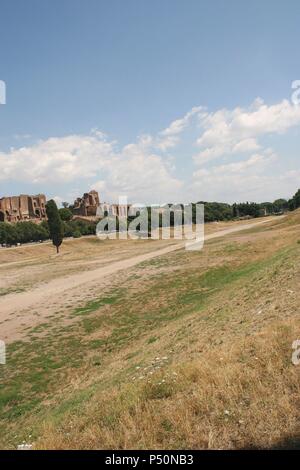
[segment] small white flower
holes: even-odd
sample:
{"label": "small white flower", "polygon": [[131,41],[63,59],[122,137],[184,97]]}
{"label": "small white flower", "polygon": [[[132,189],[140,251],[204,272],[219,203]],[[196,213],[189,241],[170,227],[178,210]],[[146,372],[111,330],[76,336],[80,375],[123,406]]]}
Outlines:
{"label": "small white flower", "polygon": [[32,448],[32,444],[26,444],[25,441],[23,443],[17,446],[17,450],[30,450]]}

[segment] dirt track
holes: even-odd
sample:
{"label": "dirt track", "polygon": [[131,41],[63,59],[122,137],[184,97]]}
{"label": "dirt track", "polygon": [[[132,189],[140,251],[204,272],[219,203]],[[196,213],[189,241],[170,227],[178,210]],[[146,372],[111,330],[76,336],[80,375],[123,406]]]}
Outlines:
{"label": "dirt track", "polygon": [[[1,316],[0,335],[1,339],[9,342],[19,338],[20,330],[39,323],[46,317],[49,312],[44,310],[44,306],[52,303],[58,300],[59,296],[63,296],[64,294],[82,286],[85,284],[97,282],[97,285],[105,284],[105,279],[123,270],[131,268],[138,264],[183,248],[186,243],[181,241],[180,243],[147,253],[139,255],[123,260],[114,262],[109,265],[76,274],[68,275],[62,278],[53,279],[46,283],[25,292],[15,293],[9,294],[1,299]],[[269,218],[262,221],[235,226],[224,230],[220,230],[205,236],[205,241],[225,236],[237,232],[250,229],[257,226],[273,220]],[[38,316],[33,310],[38,310]]]}

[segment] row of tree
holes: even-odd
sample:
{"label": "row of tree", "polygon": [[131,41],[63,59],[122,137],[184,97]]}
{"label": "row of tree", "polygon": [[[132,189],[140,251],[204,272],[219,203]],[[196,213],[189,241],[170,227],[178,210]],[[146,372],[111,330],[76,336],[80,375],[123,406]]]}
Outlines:
{"label": "row of tree", "polygon": [[14,245],[18,243],[24,243],[42,241],[49,239],[49,233],[48,224],[45,222],[38,224],[29,221],[27,222],[20,222],[13,224],[2,222],[0,222],[0,244],[5,245]]}
{"label": "row of tree", "polygon": [[67,219],[61,211],[64,209],[58,210],[54,201],[49,201],[46,206],[48,221],[44,221],[39,224],[34,223],[30,221],[26,222],[18,222],[14,224],[0,222],[0,245],[13,245],[34,242],[40,242],[51,239],[53,243],[58,249],[64,237],[71,237],[78,238],[87,235],[94,235],[96,232],[96,223],[90,223],[88,224],[84,222],[75,220],[75,221],[70,220],[69,213]]}
{"label": "row of tree", "polygon": [[[36,224],[32,222],[19,222],[15,224],[11,224],[3,222],[0,223],[0,244],[5,245],[15,245],[19,243],[24,243],[42,241],[51,239],[58,252],[64,237],[71,237],[78,238],[85,235],[94,235],[96,232],[96,222],[87,223],[79,220],[72,220],[73,214],[69,207],[58,209],[54,200],[50,200],[46,205],[46,209],[48,221],[44,221],[40,224]],[[241,203],[230,205],[231,204],[212,202],[203,202],[205,209],[204,215],[206,222],[229,220],[246,217],[259,217],[265,215],[279,214],[288,210],[294,210],[300,207],[300,188],[290,200],[278,199],[273,202],[257,203]],[[174,214],[171,212],[170,224],[174,226]],[[193,219],[196,212],[196,206],[194,203],[193,208]],[[149,209],[148,218],[150,228],[151,217]],[[160,215],[159,224],[161,226],[162,217]],[[118,222],[116,229],[120,229]]]}
{"label": "row of tree", "polygon": [[300,188],[295,194],[292,199],[290,199],[288,203],[289,205],[289,210],[294,210],[300,207]]}
{"label": "row of tree", "polygon": [[279,214],[288,210],[292,210],[298,206],[290,201],[283,199],[278,199],[273,202],[257,203],[250,202],[242,203],[236,203],[232,205],[223,203],[213,202],[203,202],[205,209],[204,217],[206,222],[230,220],[238,218],[251,217],[255,218],[267,215]]}

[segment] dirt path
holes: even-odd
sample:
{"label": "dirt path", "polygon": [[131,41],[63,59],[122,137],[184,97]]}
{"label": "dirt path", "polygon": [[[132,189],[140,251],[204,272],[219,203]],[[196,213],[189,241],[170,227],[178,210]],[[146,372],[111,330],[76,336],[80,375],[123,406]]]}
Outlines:
{"label": "dirt path", "polygon": [[0,269],[5,269],[9,266],[13,266],[28,263],[26,262],[30,262],[38,260],[40,258],[36,258],[30,257],[32,258],[25,258],[21,260],[10,262],[5,262],[7,263],[0,264]]}
{"label": "dirt path", "polygon": [[[45,284],[25,292],[9,294],[0,300],[0,338],[8,342],[17,339],[17,331],[23,328],[34,325],[43,321],[43,316],[42,312],[37,318],[33,311],[34,309],[43,312],[43,306],[50,304],[61,295],[81,287],[85,284],[97,282],[98,285],[104,284],[106,279],[119,271],[128,269],[145,261],[167,254],[185,247],[185,242],[181,242],[161,249],[127,259],[114,262],[108,265],[92,270],[66,276],[67,277],[54,279]],[[214,232],[205,236],[205,241],[225,236],[237,232],[243,231],[274,220],[269,218],[265,220],[253,223],[249,223]],[[197,243],[189,243],[194,245],[196,248]]]}

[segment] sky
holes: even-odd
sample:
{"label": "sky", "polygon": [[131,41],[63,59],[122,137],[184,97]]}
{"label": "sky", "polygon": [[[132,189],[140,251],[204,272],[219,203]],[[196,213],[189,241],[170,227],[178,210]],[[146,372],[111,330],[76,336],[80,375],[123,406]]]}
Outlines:
{"label": "sky", "polygon": [[300,136],[300,111],[291,83],[300,79],[298,46],[300,42],[300,2],[296,0],[265,0],[246,2],[238,0],[22,0],[0,0],[0,78],[6,85],[6,104],[0,104],[0,196],[45,193],[48,198],[71,202],[84,192],[94,189],[99,191],[101,201],[116,202],[119,196],[127,196],[131,203],[189,202],[202,200],[231,202],[238,201],[264,201],[291,197],[300,186],[299,150]]}

